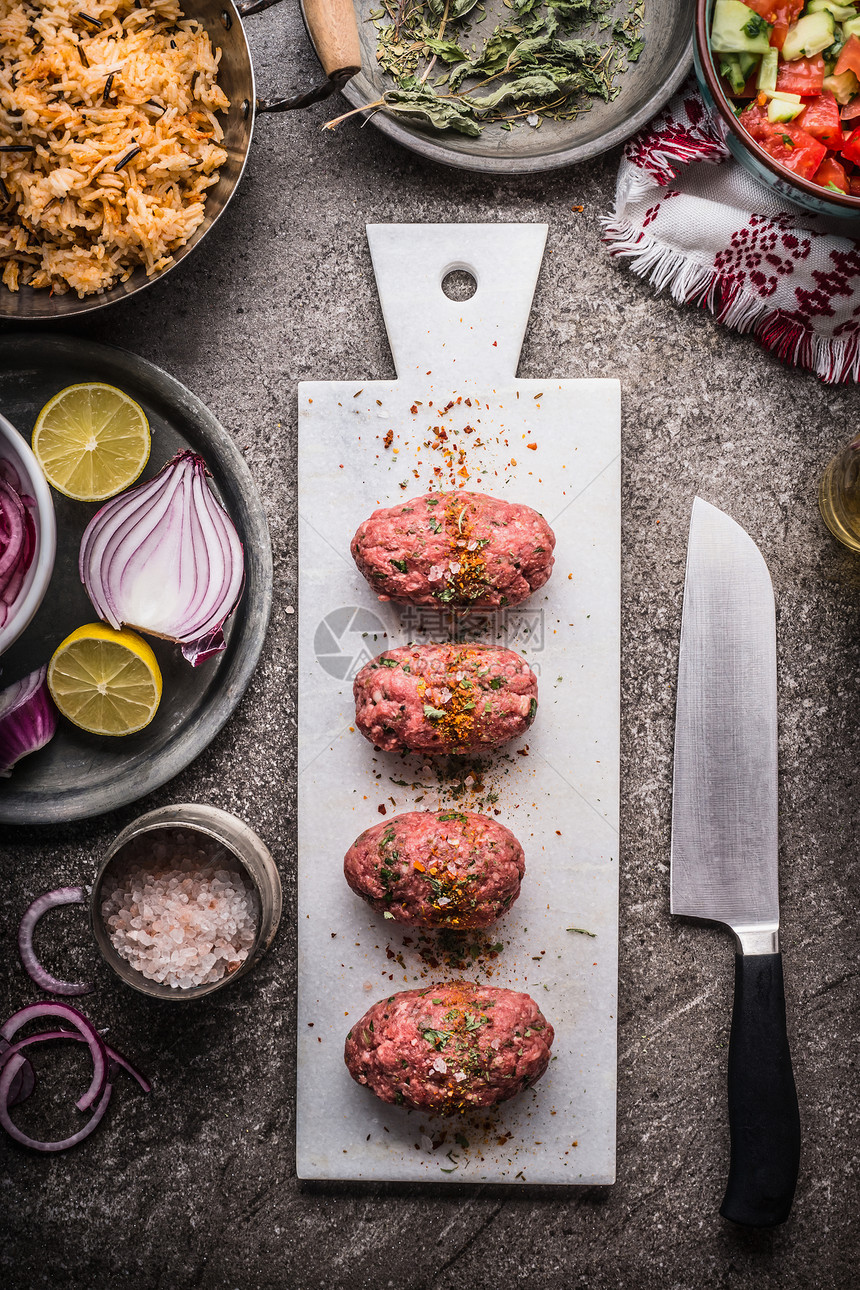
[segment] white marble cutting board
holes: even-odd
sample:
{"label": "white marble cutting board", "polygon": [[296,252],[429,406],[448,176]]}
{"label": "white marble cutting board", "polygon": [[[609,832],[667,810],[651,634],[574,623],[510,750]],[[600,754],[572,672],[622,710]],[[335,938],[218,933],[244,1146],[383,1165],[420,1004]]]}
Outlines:
{"label": "white marble cutting board", "polygon": [[[299,932],[297,1172],[304,1179],[590,1184],[615,1181],[619,737],[620,391],[616,380],[516,379],[515,373],[544,249],[546,225],[369,225],[373,263],[398,380],[303,383],[299,386]],[[353,727],[352,679],[363,662],[389,646],[447,634],[450,619],[379,603],[352,563],[348,544],[358,524],[374,510],[451,482],[434,428],[442,426],[466,487],[533,505],[551,522],[557,537],[555,572],[545,588],[521,607],[465,622],[465,635],[518,649],[539,675],[539,711],[533,727],[473,784],[439,780],[427,759],[377,752]],[[492,1114],[446,1122],[384,1104],[351,1080],[342,1060],[346,1031],[381,997],[461,974],[531,993],[555,1027],[554,1059],[541,1082]],[[456,783],[462,785],[461,809],[480,809],[488,791],[498,793],[492,809],[525,846],[527,869],[520,898],[488,939],[502,946],[493,960],[481,955],[470,973],[427,967],[414,932],[378,915],[351,893],[342,876],[342,855],[361,830],[403,811],[451,805]],[[451,268],[466,268],[478,282],[472,299],[454,303],[440,287]]]}

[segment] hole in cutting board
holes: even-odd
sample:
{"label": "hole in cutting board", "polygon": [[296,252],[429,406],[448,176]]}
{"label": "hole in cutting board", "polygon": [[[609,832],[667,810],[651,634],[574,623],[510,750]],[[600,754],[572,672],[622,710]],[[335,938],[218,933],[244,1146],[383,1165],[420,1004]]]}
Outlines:
{"label": "hole in cutting board", "polygon": [[450,271],[443,277],[441,284],[443,292],[449,299],[460,302],[470,299],[475,293],[477,289],[477,281],[474,275],[467,270],[458,268]]}

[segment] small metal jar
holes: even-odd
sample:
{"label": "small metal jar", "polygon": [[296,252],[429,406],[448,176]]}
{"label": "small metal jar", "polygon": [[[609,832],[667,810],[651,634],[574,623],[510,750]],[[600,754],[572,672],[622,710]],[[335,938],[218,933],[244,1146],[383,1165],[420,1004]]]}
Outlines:
{"label": "small metal jar", "polygon": [[[89,915],[93,936],[104,959],[122,981],[147,996],[176,1001],[195,1000],[219,990],[246,974],[270,947],[278,928],[282,909],[282,892],[279,874],[270,852],[256,833],[236,817],[213,806],[198,804],[178,804],[155,810],[141,816],[120,833],[107,850],[96,875],[90,896]],[[195,833],[216,841],[228,851],[251,881],[259,901],[259,918],[256,936],[248,956],[239,968],[215,982],[184,988],[149,980],[127,962],[113,947],[101,913],[105,877],[111,867],[121,862],[126,848],[144,834],[157,834],[176,830]]]}

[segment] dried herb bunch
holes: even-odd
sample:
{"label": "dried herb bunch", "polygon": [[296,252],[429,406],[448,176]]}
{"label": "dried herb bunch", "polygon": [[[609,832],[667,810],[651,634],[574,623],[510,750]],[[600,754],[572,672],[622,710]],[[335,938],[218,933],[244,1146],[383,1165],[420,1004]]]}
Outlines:
{"label": "dried herb bunch", "polygon": [[508,14],[482,41],[479,26],[489,15],[484,0],[383,0],[383,7],[369,12],[378,32],[377,59],[380,68],[391,76],[396,85],[368,108],[379,108],[420,127],[478,137],[489,122],[509,131],[524,122],[537,129],[545,116],[555,120],[572,120],[589,109],[595,99],[610,101],[619,95],[618,75],[641,54],[645,0],[629,0],[621,17],[613,0],[502,0]]}

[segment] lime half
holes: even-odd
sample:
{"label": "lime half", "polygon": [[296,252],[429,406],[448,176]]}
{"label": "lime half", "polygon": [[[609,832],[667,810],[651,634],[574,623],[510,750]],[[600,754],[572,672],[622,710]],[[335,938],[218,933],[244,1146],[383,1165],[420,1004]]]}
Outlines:
{"label": "lime half", "polygon": [[139,476],[149,458],[151,443],[149,424],[142,408],[124,392],[107,384],[90,382],[67,387],[54,396],[39,413],[32,436],[33,451],[49,483],[64,495],[81,501],[98,501],[110,498],[130,486]]}

